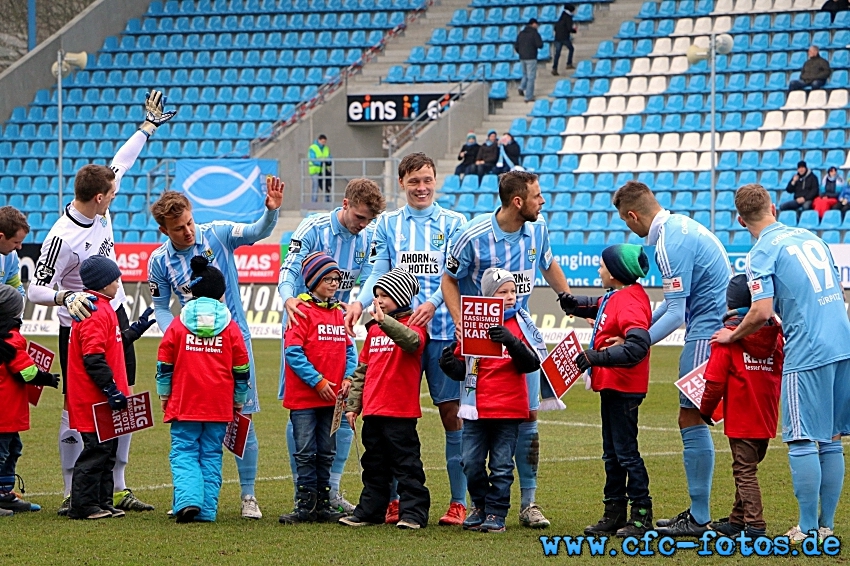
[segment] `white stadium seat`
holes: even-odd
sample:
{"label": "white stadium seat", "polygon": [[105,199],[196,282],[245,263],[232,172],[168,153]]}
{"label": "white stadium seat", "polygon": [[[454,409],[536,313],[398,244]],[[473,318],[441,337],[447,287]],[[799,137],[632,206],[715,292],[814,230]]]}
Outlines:
{"label": "white stadium seat", "polygon": [[[821,109],[827,106],[827,98],[826,91],[822,90],[813,90],[809,92],[808,97],[806,101],[806,107],[810,109]],[[846,93],[846,89],[844,92]]]}
{"label": "white stadium seat", "polygon": [[636,77],[631,79],[629,86],[628,93],[638,95],[645,95],[648,91],[648,82],[646,77]]}
{"label": "white stadium seat", "polygon": [[597,115],[606,113],[607,102],[605,97],[592,97],[588,104],[588,108],[584,115]]}
{"label": "white stadium seat", "polygon": [[623,96],[615,96],[608,99],[608,104],[605,110],[604,114],[613,114],[620,115],[626,113],[626,98]]}
{"label": "white stadium seat", "polygon": [[742,151],[755,150],[760,150],[762,143],[761,134],[756,131],[749,131],[744,133],[739,149]]}
{"label": "white stadium seat", "polygon": [[728,32],[732,27],[732,20],[730,16],[721,16],[716,19],[714,23],[713,30],[715,34],[719,34]]}
{"label": "white stadium seat", "polygon": [[578,154],[581,146],[581,136],[567,136],[564,141],[563,147],[559,153],[570,154]]}
{"label": "white stadium seat", "polygon": [[691,35],[694,30],[694,24],[692,18],[682,18],[677,21],[674,31],[672,35],[675,36],[683,36]]}
{"label": "white stadium seat", "polygon": [[[752,0],[736,0],[734,9],[726,12],[727,13],[731,11],[735,13],[744,14],[751,13],[753,9],[753,4]],[[719,11],[718,9],[715,9],[715,12],[724,13]]]}
{"label": "white stadium seat", "polygon": [[767,12],[772,11],[773,5],[773,0],[755,0],[753,8],[753,13],[758,14]]}
{"label": "white stadium seat", "polygon": [[[620,172],[632,172],[637,170],[637,155],[633,153],[627,153],[621,155],[617,164],[615,171]],[[600,166],[602,166],[602,161],[600,161]],[[603,156],[604,161],[605,156]]]}
{"label": "white stadium seat", "polygon": [[601,137],[598,135],[589,135],[585,136],[583,142],[581,146],[581,153],[597,153],[600,151],[601,141]]}
{"label": "white stadium seat", "polygon": [[728,132],[722,135],[722,139],[719,145],[718,149],[727,150],[738,150],[741,145],[741,137],[740,132]]}
{"label": "white stadium seat", "polygon": [[640,149],[641,152],[654,152],[658,150],[660,142],[659,135],[655,133],[647,133],[649,134],[644,134],[641,140]]}
{"label": "white stadium seat", "polygon": [[[765,130],[778,130],[783,128],[785,117],[784,112],[780,110],[770,111],[766,114],[763,124],[760,129]],[[800,125],[802,125],[802,116],[800,116]]]}
{"label": "white stadium seat", "polygon": [[605,122],[604,133],[618,133],[622,131],[623,127],[623,120],[622,116],[617,115],[615,116],[608,116]]}
{"label": "white stadium seat", "polygon": [[[651,66],[650,59],[647,57],[633,59],[632,67],[628,75],[633,76],[642,76],[648,74]],[[670,40],[667,38],[660,38],[658,42],[666,40],[669,47]]]}
{"label": "white stadium seat", "polygon": [[701,17],[696,19],[696,20],[693,24],[692,32],[687,35],[691,35],[710,34],[712,27],[712,19],[709,17]]}
{"label": "white stadium seat", "polygon": [[617,77],[612,79],[608,93],[610,95],[625,94],[628,90],[629,79],[622,77]]}
{"label": "white stadium seat", "polygon": [[598,168],[598,156],[595,154],[587,154],[581,156],[578,168],[577,167],[576,172],[596,172]]}
{"label": "white stadium seat", "polygon": [[621,136],[618,134],[608,134],[603,138],[601,150],[602,152],[611,153],[619,152],[621,143]]}
{"label": "white stadium seat", "polygon": [[676,167],[678,156],[675,152],[665,152],[660,155],[658,162],[657,167],[659,171],[672,171],[676,169]]}
{"label": "white stadium seat", "polygon": [[654,75],[666,74],[669,70],[669,57],[658,57],[653,59],[651,67],[649,74]]}
{"label": "white stadium seat", "polygon": [[697,165],[696,169],[702,171],[707,171],[711,169],[711,152],[704,152],[699,155],[698,165]]}
{"label": "white stadium seat", "polygon": [[664,151],[675,151],[679,149],[680,137],[678,133],[666,133],[662,136],[659,148],[659,150]]}
{"label": "white stadium seat", "polygon": [[[634,171],[640,171],[638,172],[649,171],[655,171],[657,167],[657,157],[656,153],[643,153],[639,157],[637,165]],[[630,155],[635,155],[633,154],[627,154]]]}
{"label": "white stadium seat", "polygon": [[825,125],[826,121],[826,114],[824,110],[812,110],[807,115],[805,124],[804,129],[820,129]]}
{"label": "white stadium seat", "polygon": [[652,94],[658,94],[662,93],[667,90],[667,78],[663,76],[655,76],[650,79],[646,92]]}
{"label": "white stadium seat", "polygon": [[768,131],[763,134],[760,148],[762,151],[767,150],[779,149],[782,145],[782,135],[781,131]]}
{"label": "white stadium seat", "polygon": [[842,108],[848,105],[848,93],[847,89],[836,89],[831,91],[829,97],[828,101],[826,105],[827,108]]}
{"label": "white stadium seat", "polygon": [[800,90],[796,90],[788,93],[785,105],[784,104],[783,109],[788,110],[803,109],[806,105],[806,95],[805,91]]}
{"label": "white stadium seat", "polygon": [[598,133],[602,133],[604,124],[603,117],[599,116],[591,116],[586,119],[584,129],[584,134]]}
{"label": "white stadium seat", "polygon": [[599,159],[598,170],[604,172],[613,172],[617,170],[617,154],[602,154]]}
{"label": "white stadium seat", "polygon": [[621,152],[636,152],[639,150],[640,142],[640,135],[632,133],[633,134],[626,134],[622,139],[620,149]]}
{"label": "white stadium seat", "polygon": [[670,63],[669,74],[674,75],[678,75],[686,73],[688,71],[689,65],[687,58],[684,56],[677,56],[672,58]]}
{"label": "white stadium seat", "polygon": [[585,126],[585,121],[584,117],[578,116],[574,116],[569,118],[567,123],[566,132],[572,134],[580,134],[584,132]]}
{"label": "white stadium seat", "polygon": [[677,171],[692,171],[696,169],[697,165],[697,153],[689,151],[681,154],[677,165],[675,169]]}
{"label": "white stadium seat", "polygon": [[645,108],[645,96],[633,96],[629,97],[625,114],[638,114],[643,112]]}

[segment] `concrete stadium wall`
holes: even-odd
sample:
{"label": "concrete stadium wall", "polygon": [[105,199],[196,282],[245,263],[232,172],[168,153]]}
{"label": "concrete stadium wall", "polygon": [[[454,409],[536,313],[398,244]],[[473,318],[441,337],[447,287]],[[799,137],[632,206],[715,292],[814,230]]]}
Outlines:
{"label": "concrete stadium wall", "polygon": [[54,86],[57,82],[50,69],[52,65],[57,59],[57,52],[62,47],[67,52],[87,51],[90,57],[96,57],[97,50],[101,48],[106,37],[119,34],[125,27],[128,19],[141,17],[146,12],[152,0],[97,0],[57,32],[11,66],[0,75],[0,123],[8,120],[16,106],[25,106],[32,102],[36,91]]}

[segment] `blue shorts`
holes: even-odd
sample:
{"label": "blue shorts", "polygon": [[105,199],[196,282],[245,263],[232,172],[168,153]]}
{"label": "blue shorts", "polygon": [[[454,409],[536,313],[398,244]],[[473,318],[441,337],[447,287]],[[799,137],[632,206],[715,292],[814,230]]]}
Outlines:
{"label": "blue shorts", "polygon": [[782,427],[782,442],[801,440],[828,442],[836,435],[850,435],[850,360],[842,360],[818,368],[784,374],[782,378],[781,397]]}
{"label": "blue shorts", "polygon": [[[700,340],[686,341],[680,356],[679,363],[679,379],[700,365],[708,360],[710,353],[710,344],[708,339]],[[693,409],[699,409],[683,394],[679,391],[680,404],[680,408]]]}
{"label": "blue shorts", "polygon": [[256,367],[253,354],[250,335],[243,335],[248,353],[250,366],[249,388],[247,398],[241,412],[246,415],[256,413],[260,411],[260,407],[256,382]]}
{"label": "blue shorts", "polygon": [[539,370],[534,372],[526,374],[526,378],[529,397],[529,411],[537,411],[540,406],[540,396],[541,388],[540,384],[541,374]]}
{"label": "blue shorts", "polygon": [[442,353],[443,348],[450,346],[453,340],[432,340],[428,342],[422,356],[422,364],[428,385],[429,392],[431,396],[433,404],[438,405],[446,402],[455,401],[459,401],[462,382],[455,381],[449,378],[439,366],[439,359]]}

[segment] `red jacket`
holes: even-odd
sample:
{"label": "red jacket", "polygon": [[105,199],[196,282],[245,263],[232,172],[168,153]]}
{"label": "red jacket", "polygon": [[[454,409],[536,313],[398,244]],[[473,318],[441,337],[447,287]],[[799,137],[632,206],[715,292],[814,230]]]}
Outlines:
{"label": "red jacket", "polygon": [[[712,414],[722,398],[724,402],[724,433],[731,438],[754,439],[769,439],[775,437],[777,430],[779,398],[784,357],[782,329],[778,323],[770,323],[749,336],[731,344],[713,344],[705,374],[706,385],[700,408],[702,414]],[[727,322],[727,327],[733,328],[737,325]]]}
{"label": "red jacket", "polygon": [[13,433],[29,430],[30,426],[27,386],[24,381],[14,375],[33,365],[33,361],[27,352],[27,343],[17,329],[10,329],[11,336],[6,342],[17,350],[15,358],[4,364],[0,364],[0,397],[3,401],[4,406],[0,413],[0,433]]}

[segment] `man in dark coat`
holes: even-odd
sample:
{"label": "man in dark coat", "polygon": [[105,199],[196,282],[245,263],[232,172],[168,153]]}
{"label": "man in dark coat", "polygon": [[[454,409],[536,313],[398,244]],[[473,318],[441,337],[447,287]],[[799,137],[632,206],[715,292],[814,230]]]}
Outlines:
{"label": "man in dark coat", "polygon": [[573,60],[574,47],[571,40],[571,34],[577,31],[574,25],[573,16],[575,9],[574,4],[566,4],[559,18],[554,27],[555,38],[554,45],[554,58],[552,71],[552,75],[558,76],[558,66],[562,49],[564,46],[568,49],[566,69],[574,69]]}
{"label": "man in dark coat", "polygon": [[543,47],[543,42],[542,38],[537,30],[538,26],[537,20],[532,18],[527,25],[518,35],[514,45],[515,50],[519,56],[522,67],[522,79],[519,88],[519,92],[520,96],[525,96],[526,103],[534,100],[534,86],[536,78],[538,50]]}
{"label": "man in dark coat", "polygon": [[455,170],[455,175],[461,176],[473,171],[470,170],[474,168],[476,159],[480,145],[477,142],[475,134],[470,132],[467,137],[466,143],[463,145],[458,154],[458,161],[460,161]]}
{"label": "man in dark coat", "polygon": [[798,162],[797,172],[789,182],[786,188],[787,192],[792,194],[794,198],[781,204],[779,208],[783,211],[787,210],[802,211],[812,209],[813,200],[819,195],[819,187],[818,180],[814,174],[807,166],[805,161]]}
{"label": "man in dark coat", "polygon": [[820,56],[818,47],[812,45],[808,51],[809,58],[803,66],[799,80],[792,80],[789,84],[789,91],[798,90],[803,90],[807,88],[818,89],[823,88],[832,72],[828,61]]}

